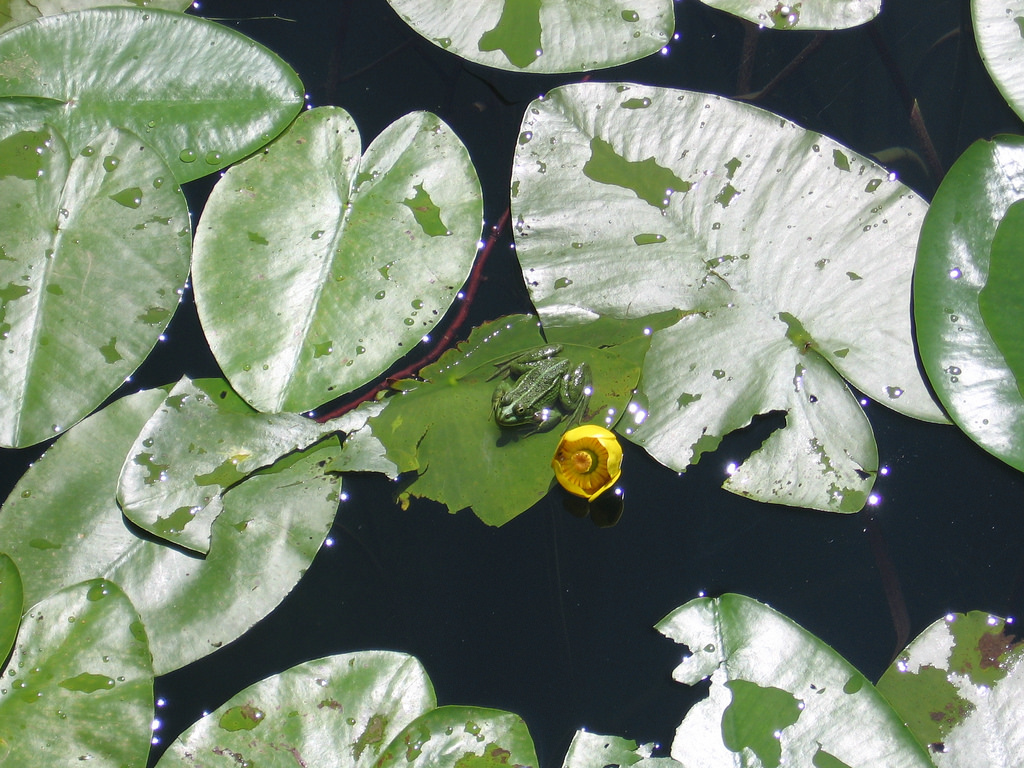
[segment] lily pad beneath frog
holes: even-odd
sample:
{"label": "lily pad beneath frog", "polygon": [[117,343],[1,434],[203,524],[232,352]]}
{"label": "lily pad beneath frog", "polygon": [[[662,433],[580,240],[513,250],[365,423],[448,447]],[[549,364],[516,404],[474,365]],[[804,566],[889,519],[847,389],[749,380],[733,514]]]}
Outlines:
{"label": "lily pad beneath frog", "polygon": [[[547,493],[552,481],[550,461],[563,430],[561,425],[545,432],[526,427],[504,428],[495,423],[492,411],[492,396],[498,383],[493,377],[497,363],[523,351],[543,345],[536,317],[522,315],[507,318],[478,327],[466,341],[420,372],[421,381],[402,381],[403,393],[391,398],[381,414],[370,420],[373,433],[386,446],[388,458],[396,463],[402,472],[414,470],[418,473],[406,493],[435,500],[454,512],[470,507],[486,524],[501,526],[533,505]],[[578,328],[549,330],[546,341],[563,345],[562,355],[577,364],[585,361],[592,369],[593,391],[581,422],[613,426],[625,409],[639,377],[640,365],[648,343],[639,321],[630,334],[611,341],[619,341],[598,349],[583,344],[589,337]]]}

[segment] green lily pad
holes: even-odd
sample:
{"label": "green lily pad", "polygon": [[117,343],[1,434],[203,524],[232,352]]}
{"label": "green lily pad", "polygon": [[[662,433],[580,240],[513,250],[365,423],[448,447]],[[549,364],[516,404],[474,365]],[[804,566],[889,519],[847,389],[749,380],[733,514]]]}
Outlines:
{"label": "green lily pad", "polygon": [[0,32],[43,16],[50,16],[99,6],[138,6],[143,5],[148,8],[160,8],[165,10],[182,12],[192,5],[192,0],[6,0],[0,11]]}
{"label": "green lily pad", "polygon": [[27,611],[0,687],[0,747],[5,765],[22,766],[88,761],[89,766],[116,768],[145,766],[150,744],[153,704],[153,673],[146,633],[130,601],[113,582],[97,579],[66,588],[38,603]]}
{"label": "green lily pad", "polygon": [[473,707],[435,707],[433,688],[416,658],[391,651],[364,651],[309,661],[248,687],[185,731],[170,747],[158,763],[158,768],[207,762],[218,765],[229,754],[232,761],[269,768],[292,768],[297,764],[323,763],[327,755],[332,765],[359,768],[428,765],[440,768],[460,766],[537,766],[533,743],[521,719],[509,713]]}
{"label": "green lily pad", "polygon": [[827,645],[785,617],[762,604],[742,595],[726,594],[719,598],[697,598],[672,612],[656,626],[661,633],[691,650],[672,674],[675,680],[691,685],[711,677],[709,696],[692,707],[676,731],[670,755],[688,768],[709,768],[726,765],[760,765],[773,768],[783,765],[815,766],[822,768],[875,765],[891,767],[931,768],[928,754],[881,695],[865,677]]}
{"label": "green lily pad", "polygon": [[[305,572],[330,530],[339,504],[340,476],[330,471],[330,463],[346,453],[333,438],[321,441],[306,451],[293,453],[223,493],[223,511],[212,524],[209,554],[198,559],[128,527],[115,500],[118,477],[126,456],[142,429],[168,398],[165,390],[148,390],[120,400],[69,430],[27,471],[0,510],[0,539],[24,574],[26,600],[30,603],[79,580],[101,576],[121,583],[147,625],[156,673],[163,674],[191,662],[234,640],[279,604]],[[365,415],[350,414],[332,423],[350,439],[364,431]]]}
{"label": "green lily pad", "polygon": [[1021,702],[1024,698],[1024,649],[1011,624],[1001,618],[975,611],[967,614],[950,614],[932,624],[908,645],[878,681],[878,689],[890,702],[922,744],[929,747],[935,765],[939,768],[981,765],[1003,768],[1024,764],[1024,733],[1021,728]]}
{"label": "green lily pad", "polygon": [[506,70],[550,73],[583,71],[618,65],[655,53],[668,43],[674,31],[674,10],[671,0],[507,0],[500,1],[468,0],[455,4],[441,0],[388,0],[392,7],[414,30],[434,44],[470,61]]}
{"label": "green lily pad", "polygon": [[178,304],[178,293],[188,272],[191,233],[186,201],[162,158],[130,132],[114,129],[103,132],[72,158],[61,135],[53,128],[41,125],[29,130],[16,130],[0,139],[0,352],[0,445],[25,446],[55,436],[94,409],[131,374],[155,345]]}
{"label": "green lily pad", "polygon": [[1024,120],[1024,0],[971,0],[971,12],[975,37],[982,60],[996,85],[1014,111]]}
{"label": "green lily pad", "polygon": [[212,192],[197,231],[193,269],[197,307],[212,349],[231,385],[253,406],[264,411],[307,411],[376,377],[413,346],[434,326],[455,298],[474,261],[481,230],[482,202],[479,182],[465,147],[444,122],[428,112],[404,115],[377,137],[362,156],[358,131],[349,114],[339,108],[318,108],[304,113],[282,138],[264,152],[229,170]]}
{"label": "green lily pad", "polygon": [[1024,195],[1020,191],[1024,182],[1024,137],[1002,136],[992,141],[976,141],[953,165],[937,191],[921,232],[914,283],[916,327],[922,362],[938,396],[957,425],[975,442],[1013,467],[1024,471],[1024,326],[1020,325],[1024,303],[1024,264],[1019,244],[1024,236]]}
{"label": "green lily pad", "polygon": [[35,121],[43,99],[50,102],[44,119],[63,133],[73,154],[79,153],[96,135],[112,126],[124,127],[141,136],[164,157],[177,181],[183,182],[204,176],[243,158],[277,135],[299,113],[305,91],[295,72],[276,55],[235,30],[198,18],[152,8],[94,8],[40,19],[0,34],[0,104],[12,98],[15,115],[20,102],[29,99]]}
{"label": "green lily pad", "polygon": [[[440,501],[453,513],[469,507],[484,523],[497,526],[506,523],[543,498],[553,482],[550,463],[566,423],[543,431],[527,427],[503,428],[494,421],[491,398],[498,383],[499,364],[513,356],[545,344],[535,317],[519,315],[485,324],[474,330],[469,339],[417,374],[423,380],[402,382],[403,392],[391,397],[383,411],[369,422],[375,436],[386,446],[388,456],[402,472],[416,470],[418,474],[407,493]],[[580,423],[596,423],[611,428],[626,408],[639,374],[639,361],[647,342],[638,329],[632,342],[598,348],[587,342],[588,332],[575,329],[549,329],[546,341],[564,345],[561,354],[573,363],[588,362],[593,376],[593,393]]]}
{"label": "green lily pad", "polygon": [[705,4],[767,28],[781,30],[824,30],[845,29],[863,24],[873,19],[881,11],[881,0],[796,0],[792,2],[774,2],[770,0],[700,0]]}
{"label": "green lily pad", "polygon": [[14,644],[24,605],[24,597],[23,586],[17,566],[8,555],[0,553],[0,659],[6,658]]}
{"label": "green lily pad", "polygon": [[545,325],[588,322],[596,317],[628,317],[673,309],[683,316],[675,325],[654,333],[641,378],[650,416],[630,437],[661,462],[681,472],[760,412],[786,411],[788,424],[731,475],[725,488],[755,499],[841,512],[856,512],[867,499],[878,463],[870,426],[843,379],[887,406],[918,419],[944,420],[917,368],[910,326],[910,290],[915,241],[927,205],[880,167],[832,141],[752,106],[702,94],[628,84],[585,83],[556,89],[527,108],[513,169],[512,202],[517,251],[532,298]]}
{"label": "green lily pad", "polygon": [[251,409],[220,379],[192,381],[184,378],[175,386],[139,433],[125,459],[117,489],[117,499],[128,518],[138,526],[159,537],[201,553],[209,552],[211,525],[223,508],[222,493],[256,470],[268,466],[287,453],[308,447],[333,429],[296,414],[264,414]]}

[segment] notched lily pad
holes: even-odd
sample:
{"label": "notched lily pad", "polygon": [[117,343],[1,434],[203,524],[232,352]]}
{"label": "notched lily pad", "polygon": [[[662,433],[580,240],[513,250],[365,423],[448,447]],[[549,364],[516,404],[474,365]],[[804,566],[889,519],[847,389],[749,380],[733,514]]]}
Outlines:
{"label": "notched lily pad", "polygon": [[506,70],[548,73],[582,71],[618,65],[655,53],[670,41],[674,27],[674,10],[671,0],[506,0],[499,2],[480,0],[464,0],[457,5],[441,0],[388,0],[396,12],[416,31],[432,43],[470,61]]}
{"label": "notched lily pad", "polygon": [[126,516],[143,529],[186,548],[205,553],[210,549],[210,527],[223,508],[221,494],[256,470],[268,466],[287,453],[307,447],[333,429],[296,414],[261,414],[244,403],[222,379],[194,381],[184,378],[171,391],[137,437],[124,462],[116,494]]}
{"label": "notched lily pad", "polygon": [[697,93],[627,84],[588,83],[559,88],[527,107],[513,168],[512,203],[518,254],[534,303],[546,326],[588,322],[595,317],[628,318],[672,309],[682,318],[654,334],[640,382],[650,415],[630,437],[663,463],[680,472],[758,414],[785,410],[788,423],[726,481],[726,488],[754,499],[852,513],[866,502],[878,465],[871,427],[843,378],[879,402],[917,419],[944,420],[918,371],[910,328],[910,289],[914,249],[926,204],[877,165],[830,140],[749,105]]}
{"label": "notched lily pad", "polygon": [[253,406],[264,411],[306,411],[370,381],[418,343],[450,306],[475,260],[482,219],[482,200],[479,182],[465,147],[446,124],[430,113],[418,112],[402,117],[383,131],[362,154],[358,131],[350,115],[339,108],[319,108],[305,112],[271,148],[228,170],[210,195],[197,231],[193,272],[197,307],[212,349],[231,385]]}
{"label": "notched lily pad", "polygon": [[[504,524],[533,505],[546,493],[552,482],[550,462],[562,433],[569,425],[567,419],[546,430],[528,426],[502,427],[495,422],[491,400],[499,381],[500,362],[523,352],[544,345],[535,316],[514,316],[475,328],[468,341],[445,353],[438,361],[419,372],[422,381],[401,382],[403,391],[390,397],[382,413],[369,421],[375,436],[385,445],[389,456],[403,472],[415,470],[419,473],[407,490],[410,494],[440,501],[453,513],[471,506],[475,514],[491,526]],[[594,348],[595,337],[578,328],[566,329],[551,328],[546,341],[564,345],[559,355],[568,359],[574,367],[584,361],[591,367],[594,389],[581,421],[614,426],[627,405],[639,374],[639,362],[647,341],[638,327],[631,341]]]}
{"label": "notched lily pad", "polygon": [[933,763],[893,709],[865,677],[826,644],[771,608],[742,595],[726,594],[718,598],[697,598],[672,612],[656,626],[659,631],[691,651],[673,673],[673,678],[690,686],[710,677],[711,684],[707,698],[694,705],[677,728],[670,752],[672,757],[687,767],[700,768],[743,764],[771,766],[792,765],[828,767],[878,765],[906,768],[929,768]]}

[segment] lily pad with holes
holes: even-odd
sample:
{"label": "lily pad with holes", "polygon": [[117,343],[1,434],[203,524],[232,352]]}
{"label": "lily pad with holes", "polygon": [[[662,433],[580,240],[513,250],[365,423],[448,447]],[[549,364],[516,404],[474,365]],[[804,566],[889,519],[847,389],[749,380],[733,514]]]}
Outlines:
{"label": "lily pad with holes", "polygon": [[878,464],[870,426],[844,379],[882,404],[919,419],[944,420],[917,368],[910,325],[910,287],[917,233],[928,206],[879,166],[828,139],[755,107],[704,94],[624,83],[587,83],[559,88],[528,106],[516,152],[511,192],[517,251],[531,295],[545,325],[584,324],[598,318],[629,318],[672,309],[681,314],[678,323],[654,333],[640,382],[650,415],[630,437],[665,465],[682,471],[759,413],[786,411],[787,427],[775,433],[727,480],[725,488],[755,499],[841,512],[855,512],[865,504]]}

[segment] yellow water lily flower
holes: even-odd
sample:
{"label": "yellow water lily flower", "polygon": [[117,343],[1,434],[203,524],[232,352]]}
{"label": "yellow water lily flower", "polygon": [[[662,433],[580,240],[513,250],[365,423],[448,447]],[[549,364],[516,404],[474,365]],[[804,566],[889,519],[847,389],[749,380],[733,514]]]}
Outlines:
{"label": "yellow water lily flower", "polygon": [[615,484],[621,474],[622,449],[616,437],[611,431],[596,425],[584,425],[569,430],[563,435],[551,463],[556,478],[560,485],[569,492],[592,501]]}

